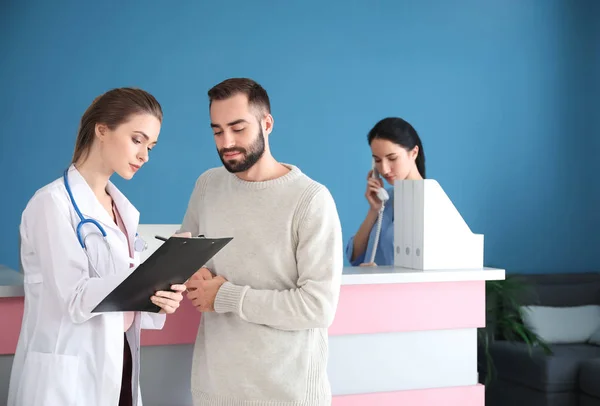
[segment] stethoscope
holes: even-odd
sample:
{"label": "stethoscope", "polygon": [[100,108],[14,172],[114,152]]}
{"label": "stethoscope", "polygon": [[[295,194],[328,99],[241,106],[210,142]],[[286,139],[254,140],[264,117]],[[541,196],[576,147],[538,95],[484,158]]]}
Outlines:
{"label": "stethoscope", "polygon": [[[91,259],[87,250],[86,241],[87,237],[83,238],[81,231],[82,226],[89,223],[97,227],[101,234],[104,242],[111,256],[111,261],[113,264],[113,271],[115,266],[112,256],[112,252],[108,241],[106,232],[102,225],[94,219],[85,219],[78,207],[73,196],[68,180],[68,173],[69,169],[66,169],[63,174],[63,178],[64,184],[74,209],[80,219],[80,221],[76,228],[76,232],[77,238],[81,246],[84,250],[94,269],[95,273],[99,276],[97,271],[93,264]],[[148,245],[146,241],[145,241],[136,233],[134,244],[134,250],[137,252],[141,252],[147,249]]]}

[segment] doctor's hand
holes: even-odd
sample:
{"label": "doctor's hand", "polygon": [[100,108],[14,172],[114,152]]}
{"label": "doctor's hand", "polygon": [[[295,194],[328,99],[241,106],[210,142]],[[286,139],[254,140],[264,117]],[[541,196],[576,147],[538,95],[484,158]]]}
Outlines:
{"label": "doctor's hand", "polygon": [[369,204],[371,210],[377,212],[381,209],[382,203],[377,196],[378,189],[383,187],[383,181],[379,178],[373,178],[372,175],[373,171],[372,170],[368,172],[367,182],[367,186],[365,196]]}
{"label": "doctor's hand", "polygon": [[176,284],[171,286],[173,292],[165,291],[158,291],[151,297],[151,301],[156,305],[160,307],[161,309],[159,313],[164,314],[170,314],[174,313],[179,306],[181,301],[183,298],[183,294],[186,290],[186,285],[181,285]]}
{"label": "doctor's hand", "polygon": [[188,289],[187,297],[196,308],[199,312],[210,312],[214,311],[214,304],[217,293],[220,288],[227,280],[221,276],[216,276],[212,277],[212,273],[210,278],[203,279],[201,274],[197,278],[192,277],[187,283]]}

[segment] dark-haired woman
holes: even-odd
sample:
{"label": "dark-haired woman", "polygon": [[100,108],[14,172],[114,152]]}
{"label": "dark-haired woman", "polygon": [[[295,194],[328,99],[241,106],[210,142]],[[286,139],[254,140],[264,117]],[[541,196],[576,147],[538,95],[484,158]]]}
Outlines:
{"label": "dark-haired woman", "polygon": [[[379,265],[394,265],[394,201],[393,186],[395,180],[419,180],[425,178],[425,157],[422,143],[418,134],[411,124],[401,118],[389,117],[378,122],[367,135],[373,159],[373,167],[367,177],[367,184],[365,196],[369,204],[369,209],[365,218],[357,232],[348,242],[346,249],[346,255],[352,266]],[[389,200],[384,202],[382,217],[375,255],[372,262],[373,247],[377,237],[377,225],[379,213],[382,207],[382,201],[378,196],[379,189],[384,187],[382,177],[391,186],[386,190]]]}

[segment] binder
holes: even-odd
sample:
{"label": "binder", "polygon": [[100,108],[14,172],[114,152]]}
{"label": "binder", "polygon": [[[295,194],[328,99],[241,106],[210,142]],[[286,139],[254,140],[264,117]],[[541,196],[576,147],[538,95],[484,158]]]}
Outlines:
{"label": "binder", "polygon": [[203,266],[234,238],[206,238],[201,236],[192,238],[180,237],[170,237],[149,257],[141,264],[120,284],[110,293],[93,309],[91,313],[106,312],[139,311],[158,313],[161,309],[149,299],[159,290],[168,291],[173,284],[183,284],[199,269]]}
{"label": "binder", "polygon": [[394,194],[395,198],[394,211],[394,242],[396,250],[394,256],[394,266],[422,270],[482,269],[484,261],[484,235],[473,233],[461,214],[438,182],[432,178],[421,180],[403,180],[394,182]]}
{"label": "binder", "polygon": [[394,204],[393,208],[394,212],[394,221],[393,225],[394,229],[394,244],[395,248],[394,255],[394,265],[397,267],[405,267],[405,257],[404,228],[406,227],[404,217],[404,187],[405,183],[404,181],[396,180],[394,184]]}

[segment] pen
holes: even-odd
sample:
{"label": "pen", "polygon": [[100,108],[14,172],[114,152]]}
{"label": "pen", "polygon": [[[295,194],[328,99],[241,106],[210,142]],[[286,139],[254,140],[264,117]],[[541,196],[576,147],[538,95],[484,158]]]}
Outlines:
{"label": "pen", "polygon": [[[168,239],[164,237],[157,235],[156,234],[155,238],[164,242],[166,242]],[[196,238],[205,238],[205,236],[201,234]]]}

